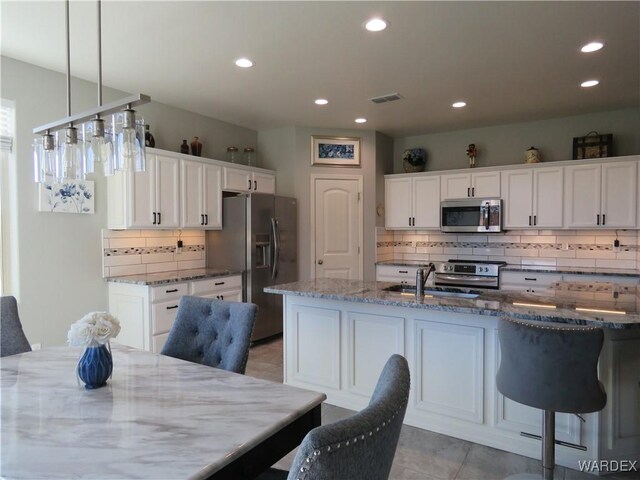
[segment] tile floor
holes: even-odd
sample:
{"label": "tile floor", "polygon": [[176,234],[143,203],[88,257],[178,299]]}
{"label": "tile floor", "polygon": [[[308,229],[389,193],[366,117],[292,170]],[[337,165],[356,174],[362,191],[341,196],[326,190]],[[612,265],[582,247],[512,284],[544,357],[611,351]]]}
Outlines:
{"label": "tile floor", "polygon": [[[394,480],[500,480],[512,474],[528,472],[535,473],[540,471],[540,461],[432,432],[405,425],[402,429],[390,477]],[[255,345],[250,352],[246,375],[282,383],[283,376],[282,337],[271,341]],[[349,416],[355,412],[323,403],[322,410],[322,423],[330,423]],[[595,476],[557,466],[555,476],[556,480],[595,480]],[[640,471],[632,474],[608,475],[606,480],[640,480]],[[288,469],[295,454],[295,450],[273,466],[282,469]]]}

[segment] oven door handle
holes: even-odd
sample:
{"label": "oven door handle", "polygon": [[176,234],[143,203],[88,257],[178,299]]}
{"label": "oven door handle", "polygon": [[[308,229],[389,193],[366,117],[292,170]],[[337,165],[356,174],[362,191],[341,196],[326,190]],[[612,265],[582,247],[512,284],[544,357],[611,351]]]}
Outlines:
{"label": "oven door handle", "polygon": [[496,277],[469,276],[455,275],[450,275],[436,274],[434,280],[440,280],[453,281],[462,283],[465,282],[488,283],[495,283]]}
{"label": "oven door handle", "polygon": [[490,217],[490,205],[488,201],[485,205],[483,210],[484,210],[483,214],[484,218],[484,225],[486,230],[489,230],[490,224],[489,225]]}

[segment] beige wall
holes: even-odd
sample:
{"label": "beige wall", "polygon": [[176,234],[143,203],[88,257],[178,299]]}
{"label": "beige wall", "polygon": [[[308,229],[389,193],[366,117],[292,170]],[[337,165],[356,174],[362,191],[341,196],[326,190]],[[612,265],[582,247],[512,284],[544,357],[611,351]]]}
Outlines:
{"label": "beige wall", "polygon": [[[107,309],[107,286],[102,277],[101,229],[106,227],[106,183],[103,178],[96,181],[95,215],[37,213],[37,186],[32,179],[31,145],[33,128],[65,116],[66,111],[65,88],[65,77],[59,73],[1,56],[1,97],[16,102],[16,148],[10,171],[9,213],[12,278],[7,292],[18,298],[21,319],[30,342],[51,345],[64,344],[69,325],[87,312]],[[203,155],[216,157],[222,155],[228,144],[243,146],[257,144],[257,132],[157,103],[139,107],[151,127],[158,148],[177,151],[182,138],[190,139],[194,135],[200,136],[204,145]],[[74,78],[72,87],[73,113],[96,105],[96,85]],[[104,89],[104,101],[109,102],[121,98],[127,94],[110,89]]]}
{"label": "beige wall", "polygon": [[553,161],[570,160],[572,156],[572,137],[584,136],[593,129],[602,135],[612,133],[616,156],[640,154],[640,108],[629,108],[613,111],[527,122],[405,137],[394,139],[394,173],[404,173],[402,165],[402,153],[405,148],[423,147],[427,153],[427,161],[426,170],[433,171],[468,167],[468,159],[465,154],[468,144],[474,143],[478,150],[477,167],[518,164],[524,163],[524,151],[533,145],[540,150],[543,156],[543,161]]}

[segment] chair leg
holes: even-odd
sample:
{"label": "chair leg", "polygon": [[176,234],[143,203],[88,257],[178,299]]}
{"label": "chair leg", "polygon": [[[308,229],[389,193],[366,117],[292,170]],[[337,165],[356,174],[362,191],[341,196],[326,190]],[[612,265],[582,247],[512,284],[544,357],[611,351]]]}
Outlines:
{"label": "chair leg", "polygon": [[543,415],[542,449],[542,456],[543,476],[544,480],[553,480],[554,476],[555,454],[555,412],[553,411],[544,410]]}

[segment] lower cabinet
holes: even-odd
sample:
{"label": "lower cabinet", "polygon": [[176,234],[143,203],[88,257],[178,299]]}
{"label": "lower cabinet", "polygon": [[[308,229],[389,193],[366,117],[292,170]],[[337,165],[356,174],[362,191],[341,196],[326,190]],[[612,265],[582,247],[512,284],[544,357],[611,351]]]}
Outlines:
{"label": "lower cabinet", "polygon": [[[496,317],[421,309],[327,300],[287,295],[284,299],[284,383],[299,387],[324,392],[328,403],[358,411],[367,406],[383,366],[394,352],[407,358],[411,375],[411,391],[405,422],[410,425],[538,459],[541,451],[541,441],[525,437],[521,433],[542,435],[542,411],[518,403],[506,398],[497,391],[495,379],[499,367],[500,355]],[[580,460],[621,459],[636,460],[640,453],[640,390],[638,386],[640,366],[640,332],[607,330],[599,367],[599,375],[607,391],[608,403],[603,411],[583,416],[584,422],[574,415],[561,413],[556,414],[556,436],[559,440],[586,447],[586,451],[564,446],[556,446],[557,464],[576,469]]]}
{"label": "lower cabinet", "polygon": [[215,298],[228,301],[242,301],[242,276],[232,276],[155,286],[139,285],[113,282],[109,283],[109,312],[120,320],[121,331],[115,340],[119,343],[158,353],[162,350],[175,319],[181,297],[185,295],[191,295]]}

